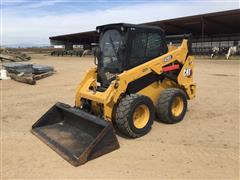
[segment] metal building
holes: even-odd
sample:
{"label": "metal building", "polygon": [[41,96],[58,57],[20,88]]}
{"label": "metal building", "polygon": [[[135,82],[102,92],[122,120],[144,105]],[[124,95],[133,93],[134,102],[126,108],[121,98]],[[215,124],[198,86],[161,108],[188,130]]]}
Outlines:
{"label": "metal building", "polygon": [[[193,51],[197,54],[203,55],[208,54],[212,47],[217,47],[228,48],[234,45],[240,45],[240,9],[233,10],[219,12],[191,16],[172,19],[156,21],[152,22],[144,23],[146,25],[159,26],[165,30],[166,35],[170,36],[172,35],[187,34],[191,33],[193,38]],[[51,37],[49,38],[52,45],[65,45],[66,50],[71,50],[73,47],[73,45],[83,45],[84,48],[87,49],[91,47],[91,43],[98,43],[98,35],[96,31],[91,31],[87,32],[83,32],[72,34],[63,35]]]}

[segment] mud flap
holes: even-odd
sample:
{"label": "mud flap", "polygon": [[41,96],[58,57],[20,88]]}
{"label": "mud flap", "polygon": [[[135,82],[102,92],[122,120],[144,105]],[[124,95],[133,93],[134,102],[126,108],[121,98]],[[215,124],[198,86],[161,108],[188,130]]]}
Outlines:
{"label": "mud flap", "polygon": [[43,115],[32,127],[31,132],[39,138],[50,147],[66,160],[74,166],[78,166],[83,164],[88,161],[110,152],[119,148],[119,144],[113,129],[111,123],[78,109],[72,107],[68,105],[58,102]]}

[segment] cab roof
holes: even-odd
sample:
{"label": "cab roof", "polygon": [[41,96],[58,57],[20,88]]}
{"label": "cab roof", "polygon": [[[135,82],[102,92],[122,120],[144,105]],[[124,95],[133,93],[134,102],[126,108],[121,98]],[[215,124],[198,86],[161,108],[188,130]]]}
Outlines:
{"label": "cab roof", "polygon": [[114,24],[109,24],[98,26],[97,25],[96,30],[105,31],[107,29],[113,28],[120,29],[122,27],[127,28],[131,28],[140,29],[148,31],[156,31],[160,32],[158,31],[164,32],[164,30],[162,28],[154,26],[146,25],[138,25],[134,24],[120,23],[112,23]]}

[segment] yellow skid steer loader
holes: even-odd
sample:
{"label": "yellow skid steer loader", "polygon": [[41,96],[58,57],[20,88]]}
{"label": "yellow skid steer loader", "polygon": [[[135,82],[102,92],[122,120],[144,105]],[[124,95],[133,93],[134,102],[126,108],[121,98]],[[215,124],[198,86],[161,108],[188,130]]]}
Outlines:
{"label": "yellow skid steer loader", "polygon": [[191,55],[191,42],[185,38],[179,47],[167,46],[164,32],[161,28],[149,26],[128,24],[118,23],[120,24],[111,24],[97,27],[97,31],[100,35],[99,44],[96,52],[95,59],[96,67],[89,70],[77,88],[74,107],[61,103],[57,103],[32,126],[32,133],[37,136],[65,159],[75,166],[81,165],[90,160],[119,148],[119,144],[115,135],[113,126],[121,133],[132,138],[137,138],[147,134],[150,130],[156,116],[161,122],[172,124],[178,122],[183,119],[187,109],[187,101],[195,97],[196,86],[193,80],[193,58]]}

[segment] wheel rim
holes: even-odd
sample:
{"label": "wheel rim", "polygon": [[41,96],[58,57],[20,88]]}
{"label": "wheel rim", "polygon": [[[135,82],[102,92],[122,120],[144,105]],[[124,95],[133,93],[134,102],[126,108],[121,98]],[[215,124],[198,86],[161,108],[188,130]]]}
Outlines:
{"label": "wheel rim", "polygon": [[141,128],[145,127],[149,120],[150,116],[150,112],[147,106],[145,105],[141,105],[137,107],[134,112],[133,117],[133,123],[135,127],[140,129]]}
{"label": "wheel rim", "polygon": [[175,117],[179,116],[182,112],[184,108],[184,103],[182,98],[181,97],[177,97],[175,98],[174,98],[171,109],[172,113]]}

